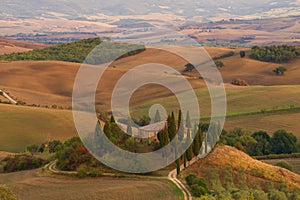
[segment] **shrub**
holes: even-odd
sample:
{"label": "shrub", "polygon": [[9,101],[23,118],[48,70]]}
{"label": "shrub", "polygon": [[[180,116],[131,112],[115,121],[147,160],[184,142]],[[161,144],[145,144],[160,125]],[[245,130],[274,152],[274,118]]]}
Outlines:
{"label": "shrub", "polygon": [[268,200],[268,196],[267,193],[266,193],[262,190],[253,190],[252,192],[254,199],[255,200]]}
{"label": "shrub", "polygon": [[193,195],[194,196],[199,197],[208,193],[208,191],[204,188],[201,186],[197,184],[195,184],[191,186],[191,191]]}
{"label": "shrub", "polygon": [[279,66],[281,67],[278,67],[272,71],[275,73],[277,74],[275,75],[284,75],[284,73],[288,70],[283,66]]}
{"label": "shrub", "polygon": [[15,156],[9,156],[5,158],[2,162],[4,162],[4,166],[3,168],[5,173],[19,171],[24,170],[28,170],[38,168],[42,166],[45,162],[43,159],[32,156],[26,155],[19,155]]}
{"label": "shrub", "polygon": [[269,195],[269,199],[274,200],[288,200],[284,192],[281,192],[277,190],[274,189],[270,191],[268,197]]}
{"label": "shrub", "polygon": [[217,68],[221,68],[225,66],[223,62],[218,60],[219,61],[215,61],[215,64]]}
{"label": "shrub", "polygon": [[284,168],[288,170],[293,171],[293,169],[291,165],[285,161],[279,161],[279,162],[274,165],[276,166],[280,166],[278,167]]}
{"label": "shrub", "polygon": [[214,57],[213,59],[216,60],[224,58],[230,57],[234,55],[234,51],[230,51],[230,52],[225,53],[222,55]]}
{"label": "shrub", "polygon": [[3,200],[16,200],[18,199],[15,194],[12,193],[10,189],[6,186],[4,185],[0,185],[0,199]]}
{"label": "shrub", "polygon": [[246,56],[246,52],[244,51],[240,51],[240,57],[243,58]]}
{"label": "shrub", "polygon": [[239,79],[241,78],[237,78],[233,80],[230,82],[234,85],[241,86],[248,86],[248,83],[244,80]]}

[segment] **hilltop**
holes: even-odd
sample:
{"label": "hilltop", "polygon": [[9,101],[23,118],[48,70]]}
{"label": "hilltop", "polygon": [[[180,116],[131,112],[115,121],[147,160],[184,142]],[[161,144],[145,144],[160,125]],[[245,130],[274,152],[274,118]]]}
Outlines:
{"label": "hilltop", "polygon": [[278,167],[270,165],[252,158],[246,154],[232,147],[226,146],[217,146],[208,156],[200,160],[191,166],[181,174],[182,178],[189,173],[193,173],[201,177],[205,177],[209,181],[209,169],[219,169],[221,182],[224,183],[224,175],[222,170],[226,167],[232,168],[232,173],[235,186],[238,184],[238,179],[243,178],[237,176],[238,172],[236,171],[243,169],[246,181],[249,187],[258,183],[262,188],[266,187],[263,185],[268,181],[272,182],[275,186],[281,183],[285,183],[288,187],[300,187],[300,175],[294,173],[288,170]]}
{"label": "hilltop", "polygon": [[34,49],[42,49],[49,46],[49,45],[37,43],[28,42],[24,41],[8,39],[3,37],[0,37],[0,55],[7,54],[9,54],[19,52],[25,52],[30,51]]}

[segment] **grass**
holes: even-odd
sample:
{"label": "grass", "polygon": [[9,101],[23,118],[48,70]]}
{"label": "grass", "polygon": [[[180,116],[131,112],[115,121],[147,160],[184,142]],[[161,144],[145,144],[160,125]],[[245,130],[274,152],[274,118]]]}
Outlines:
{"label": "grass", "polygon": [[[282,182],[292,187],[300,187],[300,175],[291,172],[285,169],[279,168],[254,159],[242,152],[232,147],[219,145],[208,156],[200,160],[191,166],[186,170],[182,171],[180,178],[183,179],[187,174],[193,173],[200,177],[204,177],[206,180],[210,180],[210,173],[208,173],[208,170],[212,172],[211,176],[217,173],[211,170],[216,169],[220,169],[220,171],[224,170],[225,166],[231,168],[234,175],[234,179],[233,179],[235,186],[240,185],[239,178],[240,173],[241,175],[241,170],[245,177],[245,180],[243,184],[247,184],[248,187],[252,186],[254,183],[259,184],[263,187],[266,181],[270,181],[276,183]],[[224,184],[224,175],[220,175],[220,181]],[[220,186],[220,184],[218,183],[215,185]],[[211,177],[216,180],[216,177]]]}
{"label": "grass", "polygon": [[179,198],[177,191],[175,192],[174,186],[167,181],[161,180],[147,180],[124,178],[106,178],[102,177],[98,178],[86,178],[82,179],[78,178],[61,176],[51,176],[45,172],[32,170],[34,171],[26,171],[7,174],[0,174],[0,184],[4,183],[21,199],[27,200],[28,199],[54,199],[52,200],[61,199],[136,199],[140,200],[149,199],[162,199],[174,200]]}
{"label": "grass", "polygon": [[[274,86],[226,87],[228,105],[227,116],[235,116],[226,118],[225,129],[232,129],[236,127],[245,128],[251,130],[265,130],[271,133],[279,129],[284,129],[295,134],[300,139],[299,131],[300,127],[298,121],[300,114],[298,110],[290,111],[291,104],[296,108],[300,106],[299,98],[300,94],[300,86],[297,85],[293,86]],[[77,134],[73,123],[71,111],[63,110],[57,110],[9,105],[0,105],[0,119],[2,123],[0,134],[0,150],[15,152],[23,151],[25,147],[31,144],[40,144],[48,140],[55,139],[59,139],[63,140],[71,137]],[[162,99],[150,100],[144,104],[140,104],[136,106],[132,106],[133,117],[139,117],[148,114],[148,109],[152,104],[160,103],[166,107],[168,111],[173,111],[177,103],[175,97],[166,97]],[[210,98],[206,89],[198,89],[196,92],[200,100],[201,116],[205,117],[210,113]],[[279,112],[280,108],[284,110]],[[269,100],[271,97],[272,101]]]}
{"label": "grass", "polygon": [[230,117],[226,119],[225,125],[225,129],[227,130],[231,130],[235,128],[236,127],[244,128],[253,131],[257,131],[262,130],[266,131],[270,134],[274,133],[276,130],[283,129],[287,130],[288,132],[292,132],[299,140],[300,138],[300,131],[299,133],[300,127],[299,120],[300,116],[300,112],[299,111],[297,112],[285,112],[269,114],[261,114],[242,116]]}
{"label": "grass", "polygon": [[[299,98],[300,94],[300,85],[295,85],[293,86],[262,86],[240,87],[226,87],[227,109],[227,116],[234,115],[245,115],[248,113],[258,112],[262,112],[270,110],[287,109],[291,108],[291,106],[298,107],[300,106]],[[150,106],[154,104],[162,104],[169,112],[175,109],[176,112],[179,107],[177,100],[175,96],[172,96],[163,98],[152,100],[132,107],[131,111],[134,116],[139,117],[147,114]],[[201,89],[197,89],[196,92],[199,102],[202,117],[206,117],[210,114],[211,106],[210,97],[207,88],[203,88]]]}
{"label": "grass", "polygon": [[1,123],[0,136],[0,149],[11,152],[17,152],[24,151],[27,145],[36,144],[40,144],[47,141],[57,139],[64,140],[76,135],[76,131],[73,123],[71,111],[36,108],[29,107],[8,105],[4,105],[0,104],[0,119]]}

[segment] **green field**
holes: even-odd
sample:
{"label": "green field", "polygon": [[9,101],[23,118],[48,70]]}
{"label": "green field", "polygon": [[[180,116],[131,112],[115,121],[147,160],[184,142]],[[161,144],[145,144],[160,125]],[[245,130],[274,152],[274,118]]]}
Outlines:
{"label": "green field", "polygon": [[73,124],[72,115],[71,111],[28,107],[20,106],[6,105],[0,104],[0,119],[1,123],[0,136],[0,150],[12,152],[16,152],[23,151],[25,147],[31,144],[40,144],[47,141],[57,139],[65,140],[77,134]]}
{"label": "green field", "polygon": [[[236,115],[238,116],[226,118],[225,129],[232,129],[236,127],[246,128],[250,130],[265,130],[271,133],[279,129],[284,129],[295,134],[300,139],[300,126],[298,122],[300,115],[299,110],[289,110],[292,105],[296,108],[300,106],[300,86],[265,86],[243,87],[226,87],[228,105],[227,110],[227,116]],[[0,104],[0,118],[1,122],[0,137],[0,150],[15,152],[23,151],[25,147],[31,144],[40,144],[49,140],[57,139],[64,140],[73,136],[77,133],[74,126],[72,116],[72,112],[68,110],[59,110]],[[131,106],[132,112],[134,117],[139,117],[148,114],[149,107],[154,104],[160,103],[166,107],[169,112],[176,107],[177,102],[175,97],[166,97],[166,98],[149,101],[142,105]],[[200,89],[196,91],[200,101],[201,116],[205,116],[209,115],[210,109],[210,98],[206,89]],[[279,112],[277,110],[283,108],[288,110]],[[254,112],[257,115],[249,115]],[[261,113],[266,111],[268,114]]]}
{"label": "green field", "polygon": [[[245,114],[253,112],[259,112],[263,111],[276,110],[284,108],[288,109],[292,106],[296,107],[300,107],[300,85],[296,85],[290,86],[261,86],[239,87],[226,87],[227,103],[227,116]],[[165,107],[167,111],[177,111],[179,107],[177,100],[175,96],[171,96],[164,98],[153,100],[137,105],[133,106],[131,109],[133,116],[139,117],[148,114],[148,109],[154,104],[161,104]],[[207,88],[195,90],[198,97],[201,112],[201,116],[209,116],[211,107],[210,97]]]}

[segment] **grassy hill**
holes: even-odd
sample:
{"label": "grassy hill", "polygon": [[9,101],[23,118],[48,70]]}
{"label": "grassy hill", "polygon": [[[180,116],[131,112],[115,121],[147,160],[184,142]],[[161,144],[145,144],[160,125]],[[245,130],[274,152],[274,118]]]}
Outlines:
{"label": "grassy hill", "polygon": [[257,160],[253,159],[246,154],[232,147],[224,146],[218,146],[205,158],[200,160],[181,173],[180,178],[183,179],[187,175],[191,173],[195,174],[200,177],[204,177],[207,181],[210,188],[216,191],[224,190],[226,188],[239,188],[245,190],[254,189],[258,189],[266,191],[270,190],[269,186],[273,185],[274,188],[278,188],[280,185],[284,185],[291,189],[300,187],[300,175],[294,173],[282,168],[273,166]]}
{"label": "grassy hill", "polygon": [[49,140],[59,139],[64,140],[76,135],[77,133],[75,129],[74,124],[72,119],[72,115],[71,111],[61,110],[56,110],[39,108],[25,107],[20,106],[4,105],[0,104],[0,119],[1,123],[0,138],[0,150],[3,150],[11,152],[17,152],[24,151],[25,147],[32,144],[40,144]]}
{"label": "grassy hill", "polygon": [[[228,105],[228,115],[246,114],[250,112],[261,112],[300,106],[299,100],[300,92],[299,80],[300,70],[298,66],[300,63],[300,59],[295,59],[286,64],[288,71],[284,76],[277,76],[272,73],[272,69],[278,65],[254,60],[247,57],[240,58],[239,53],[240,49],[205,47],[212,57],[219,57],[229,52],[234,51],[235,55],[220,60],[225,63],[225,67],[220,70],[224,80],[228,83],[234,78],[238,77],[252,83],[262,84],[262,86],[239,87],[226,84],[226,88]],[[11,96],[28,104],[37,104],[50,106],[54,104],[65,107],[71,107],[71,98],[74,80],[80,64],[76,63],[57,61],[16,61],[8,62],[0,62],[0,88],[9,92]],[[99,84],[96,96],[97,108],[100,112],[110,111],[110,97],[114,86],[123,74],[132,68],[145,63],[160,63],[171,66],[180,71],[184,69],[185,60],[171,53],[156,49],[149,48],[139,54],[123,58],[115,61],[106,71]],[[282,127],[290,131],[299,136],[298,132],[297,113],[286,113],[283,115],[277,113],[276,115],[262,115],[254,116],[250,115],[227,119],[228,121],[225,125],[226,130],[236,127],[241,127],[248,128],[252,130],[263,129],[272,132]],[[160,103],[166,106],[167,110],[172,111],[177,106],[177,102],[170,91],[158,85],[147,85],[137,90],[131,100],[131,110],[134,117],[138,117],[148,114],[148,110],[149,106],[156,103]],[[200,100],[201,116],[207,116],[210,112],[210,100],[203,80],[192,78],[194,77],[186,77],[195,90]],[[32,121],[31,125],[26,127],[26,134],[32,135],[24,139],[23,146],[17,142],[9,148],[9,141],[3,141],[1,147],[6,144],[4,150],[18,151],[23,149],[27,141],[31,141],[30,137],[36,134],[38,139],[33,141],[33,143],[39,143],[45,140],[38,135],[45,131],[44,127],[35,126]],[[1,131],[2,137],[8,132],[21,132],[19,124],[21,119],[14,116],[7,123]],[[67,138],[77,132],[65,133],[66,130],[75,130],[62,127],[45,132],[49,133],[53,131],[53,137]],[[11,115],[15,112],[21,112],[26,113],[27,108],[31,112],[34,108],[19,107],[13,108],[5,106],[1,106],[3,112],[8,109]],[[45,112],[60,112],[35,108],[36,112],[32,112],[32,117],[38,119],[41,111],[46,117]],[[47,120],[53,121],[53,119],[41,118],[42,124],[46,124]],[[70,113],[69,123],[68,127],[73,127]],[[147,71],[140,76],[148,76]],[[11,138],[5,137],[6,140],[14,141]],[[3,119],[7,117],[2,115]],[[64,137],[63,134],[68,134]]]}

